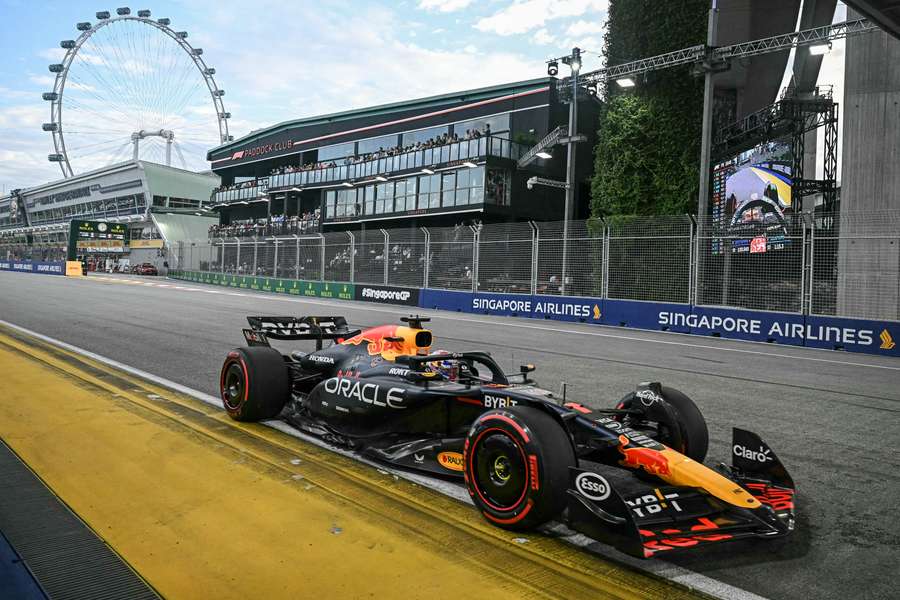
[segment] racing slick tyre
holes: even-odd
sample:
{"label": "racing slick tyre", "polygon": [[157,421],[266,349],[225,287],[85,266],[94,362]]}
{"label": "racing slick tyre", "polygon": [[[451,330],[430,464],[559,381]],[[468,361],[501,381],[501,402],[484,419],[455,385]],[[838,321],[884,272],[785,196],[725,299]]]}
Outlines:
{"label": "racing slick tyre", "polygon": [[465,483],[474,503],[489,521],[506,529],[523,530],[535,527],[557,516],[565,507],[570,467],[576,464],[575,454],[567,433],[552,417],[535,408],[523,407],[512,407],[483,413],[473,424],[468,434],[464,447]]}
{"label": "racing slick tyre", "polygon": [[[659,435],[654,439],[680,452],[697,462],[702,463],[706,457],[709,440],[708,428],[705,419],[697,406],[687,395],[676,389],[662,386],[661,391],[664,400],[675,409],[677,416],[677,425],[680,430],[682,443],[679,448],[673,443],[671,438],[667,435],[666,427],[672,424],[660,424]],[[632,392],[624,397],[616,406],[617,409],[623,409],[640,408],[640,399]]]}
{"label": "racing slick tyre", "polygon": [[290,380],[287,366],[280,352],[270,347],[255,346],[238,348],[229,352],[223,365],[220,378],[220,392],[223,404],[230,417],[238,421],[255,421],[273,418],[279,414],[290,396]]}

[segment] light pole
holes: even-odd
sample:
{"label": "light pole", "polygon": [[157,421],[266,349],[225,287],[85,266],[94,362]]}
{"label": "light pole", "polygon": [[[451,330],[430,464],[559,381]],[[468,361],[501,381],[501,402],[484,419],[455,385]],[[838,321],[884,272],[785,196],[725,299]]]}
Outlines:
{"label": "light pole", "polygon": [[561,58],[564,63],[569,65],[572,75],[572,86],[569,115],[567,150],[566,191],[564,213],[561,283],[560,293],[565,296],[567,287],[568,257],[569,224],[574,208],[574,202],[576,190],[575,172],[576,156],[576,146],[578,130],[577,125],[578,76],[581,66],[581,49],[574,47],[570,56]]}
{"label": "light pole", "polygon": [[[708,210],[710,165],[712,127],[714,104],[714,88],[713,77],[715,70],[708,60],[701,65],[704,71],[704,95],[701,131],[700,176],[698,198],[698,216],[701,222],[706,218]],[[708,16],[707,48],[714,47],[717,35],[718,15],[717,0],[712,0]]]}

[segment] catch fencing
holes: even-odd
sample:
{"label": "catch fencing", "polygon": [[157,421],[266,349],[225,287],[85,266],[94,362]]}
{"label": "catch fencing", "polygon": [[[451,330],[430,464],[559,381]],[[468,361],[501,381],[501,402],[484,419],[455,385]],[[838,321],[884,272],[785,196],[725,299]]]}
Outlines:
{"label": "catch fencing", "polygon": [[900,211],[876,213],[846,213],[841,215],[797,214],[777,223],[728,226],[690,216],[623,217],[569,222],[567,234],[564,222],[510,223],[434,228],[377,229],[275,238],[230,238],[175,245],[176,269],[341,283],[358,283],[490,293],[547,295],[647,301],[900,321]]}

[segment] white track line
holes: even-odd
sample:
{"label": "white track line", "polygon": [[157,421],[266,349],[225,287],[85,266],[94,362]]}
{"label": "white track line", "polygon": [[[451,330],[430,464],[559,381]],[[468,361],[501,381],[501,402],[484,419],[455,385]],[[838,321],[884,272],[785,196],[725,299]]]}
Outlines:
{"label": "white track line", "polygon": [[[764,597],[684,568],[655,559],[639,559],[623,554],[612,548],[580,534],[574,533],[558,524],[548,528],[565,533],[563,540],[575,546],[674,582],[723,600],[766,600]],[[301,432],[281,420],[268,420],[261,424],[341,455],[349,457],[432,490],[439,492],[467,504],[472,504],[462,486],[414,473],[395,470],[382,464],[366,459],[346,450],[334,448],[319,439]],[[194,398],[223,410],[221,400],[216,397],[68,343],[0,319],[1,324],[52,344]]]}

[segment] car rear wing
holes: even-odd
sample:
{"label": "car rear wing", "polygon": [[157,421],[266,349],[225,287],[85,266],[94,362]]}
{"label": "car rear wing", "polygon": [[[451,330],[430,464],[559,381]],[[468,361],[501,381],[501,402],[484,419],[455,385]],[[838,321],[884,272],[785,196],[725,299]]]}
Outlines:
{"label": "car rear wing", "polygon": [[285,340],[316,340],[316,350],[322,349],[324,340],[341,340],[358,334],[361,330],[355,329],[350,329],[344,317],[340,316],[307,316],[303,317],[283,316],[247,316],[250,328],[242,330],[249,346],[268,345],[268,339]]}

